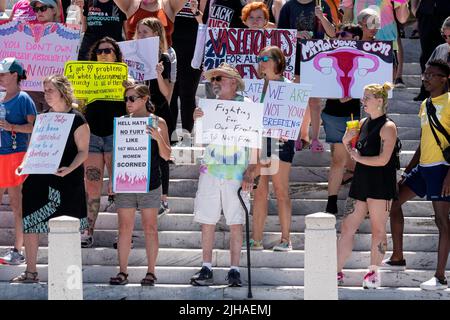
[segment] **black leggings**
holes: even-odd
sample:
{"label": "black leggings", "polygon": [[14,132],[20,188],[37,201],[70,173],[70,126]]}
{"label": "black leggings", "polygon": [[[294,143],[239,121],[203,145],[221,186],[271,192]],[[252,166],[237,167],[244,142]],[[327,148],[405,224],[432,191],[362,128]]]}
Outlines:
{"label": "black leggings", "polygon": [[164,160],[163,158],[160,158],[160,167],[162,186],[162,194],[164,195],[168,195],[169,187],[169,178],[170,180],[169,171],[169,162]]}

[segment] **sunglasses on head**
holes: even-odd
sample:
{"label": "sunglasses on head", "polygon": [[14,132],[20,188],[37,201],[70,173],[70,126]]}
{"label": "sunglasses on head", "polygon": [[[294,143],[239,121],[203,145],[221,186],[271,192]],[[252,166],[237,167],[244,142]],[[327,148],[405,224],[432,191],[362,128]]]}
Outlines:
{"label": "sunglasses on head", "polygon": [[125,95],[124,100],[125,103],[129,101],[133,103],[138,99],[142,97],[139,96],[126,96]]}
{"label": "sunglasses on head", "polygon": [[102,53],[107,54],[111,54],[111,52],[116,52],[113,49],[109,48],[106,48],[102,49],[96,49],[95,53],[98,55],[101,55]]}
{"label": "sunglasses on head", "polygon": [[36,13],[40,11],[41,12],[45,12],[47,9],[52,8],[53,8],[52,6],[45,5],[38,7],[35,6],[31,9]]}
{"label": "sunglasses on head", "polygon": [[271,59],[275,59],[271,56],[259,56],[261,57],[257,57],[257,62],[267,62]]}

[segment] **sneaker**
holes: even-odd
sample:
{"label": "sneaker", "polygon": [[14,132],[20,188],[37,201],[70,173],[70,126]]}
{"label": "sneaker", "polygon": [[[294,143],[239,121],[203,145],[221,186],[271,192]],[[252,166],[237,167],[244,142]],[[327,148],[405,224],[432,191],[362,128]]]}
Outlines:
{"label": "sneaker", "polygon": [[227,276],[226,280],[228,280],[229,287],[241,287],[240,273],[238,270],[234,269],[230,269]]}
{"label": "sneaker", "polygon": [[205,286],[212,285],[214,281],[213,278],[213,271],[208,268],[209,267],[203,266],[200,271],[196,273],[192,276],[190,280],[190,284],[194,286]]}
{"label": "sneaker", "polygon": [[[250,239],[249,243],[250,245],[250,249],[253,250],[264,250],[264,248],[262,242],[263,241],[257,241],[253,239]],[[244,240],[242,246],[241,250],[247,250],[247,247],[246,240]]]}
{"label": "sneaker", "polygon": [[444,280],[440,280],[434,276],[429,280],[420,284],[420,288],[423,290],[444,290],[448,288],[448,285],[447,280],[445,277]]}
{"label": "sneaker", "polygon": [[337,275],[337,282],[338,286],[342,286],[344,283],[344,276],[343,272],[338,272]]}
{"label": "sneaker", "polygon": [[7,254],[0,258],[0,263],[2,264],[15,265],[19,265],[25,263],[25,258],[17,249],[13,248],[7,253]]}
{"label": "sneaker", "polygon": [[394,261],[390,259],[384,259],[379,267],[379,269],[384,270],[401,271],[405,271],[406,269],[406,263],[405,259],[400,260],[398,261]]}
{"label": "sneaker", "polygon": [[273,251],[280,251],[284,252],[291,251],[292,249],[292,245],[290,241],[288,242],[283,242],[283,241],[273,247]]}
{"label": "sneaker", "polygon": [[94,243],[94,239],[93,236],[87,236],[83,234],[81,236],[81,247],[84,248],[92,248]]}
{"label": "sneaker", "polygon": [[366,289],[375,289],[380,287],[381,285],[381,281],[379,273],[375,271],[371,271],[364,276],[363,284],[363,288]]}
{"label": "sneaker", "polygon": [[[113,248],[116,249],[117,249],[118,239],[117,235],[113,244]],[[134,247],[134,242],[132,238],[131,243],[131,249],[135,248]],[[136,236],[131,236],[134,237]]]}
{"label": "sneaker", "polygon": [[406,88],[406,86],[401,77],[400,78],[396,78],[394,82],[395,89],[396,88]]}
{"label": "sneaker", "polygon": [[170,211],[168,204],[168,202],[166,201],[161,201],[161,205],[159,210],[158,213],[158,218],[161,217]]}

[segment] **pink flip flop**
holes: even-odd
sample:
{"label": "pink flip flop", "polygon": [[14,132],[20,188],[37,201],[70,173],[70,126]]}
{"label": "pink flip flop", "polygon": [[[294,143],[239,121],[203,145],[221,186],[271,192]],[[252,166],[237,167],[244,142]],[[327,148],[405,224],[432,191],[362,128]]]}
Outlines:
{"label": "pink flip flop", "polygon": [[311,143],[311,147],[310,148],[313,153],[320,153],[324,151],[324,147],[323,146],[318,139],[313,139]]}

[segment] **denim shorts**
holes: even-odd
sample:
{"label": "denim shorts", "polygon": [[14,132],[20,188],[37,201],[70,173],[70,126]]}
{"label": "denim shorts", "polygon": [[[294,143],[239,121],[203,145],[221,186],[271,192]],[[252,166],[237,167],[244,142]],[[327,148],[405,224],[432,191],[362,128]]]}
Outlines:
{"label": "denim shorts", "polygon": [[91,133],[90,135],[89,150],[90,153],[107,153],[112,152],[113,148],[113,135],[111,135],[103,137],[98,136]]}
{"label": "denim shorts", "polygon": [[442,164],[434,166],[426,167],[418,165],[412,169],[410,173],[405,177],[404,184],[408,186],[414,193],[420,197],[426,196],[427,201],[441,201],[450,202],[450,196],[442,197],[441,195],[443,182],[446,176],[449,169],[449,166]]}
{"label": "denim shorts", "polygon": [[162,186],[159,187],[146,193],[117,193],[115,198],[115,202],[116,208],[129,208],[144,209],[159,208],[161,203]]}
{"label": "denim shorts", "polygon": [[[321,117],[323,122],[323,126],[325,131],[326,137],[325,141],[330,144],[337,143],[342,143],[342,139],[345,133],[346,129],[346,122],[351,121],[351,117],[342,117],[332,116],[322,112]],[[354,117],[354,120],[359,120],[359,118]]]}

